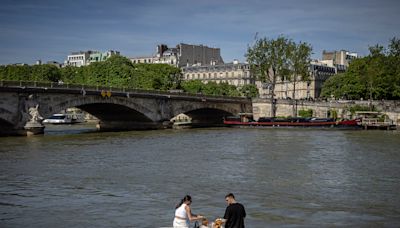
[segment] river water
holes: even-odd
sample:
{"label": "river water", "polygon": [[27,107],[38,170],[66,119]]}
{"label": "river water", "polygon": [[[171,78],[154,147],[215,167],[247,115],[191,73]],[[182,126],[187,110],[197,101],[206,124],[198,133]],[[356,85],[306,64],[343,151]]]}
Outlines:
{"label": "river water", "polygon": [[193,198],[192,211],[206,216],[211,220],[224,215],[225,206],[224,196],[231,191],[247,210],[246,227],[325,227],[329,226],[372,227],[400,227],[400,131],[366,131],[299,129],[233,129],[229,128],[141,131],[105,133],[92,132],[88,126],[77,125],[72,127],[48,127],[45,136],[0,138],[0,227],[171,227],[176,203],[187,193]]}

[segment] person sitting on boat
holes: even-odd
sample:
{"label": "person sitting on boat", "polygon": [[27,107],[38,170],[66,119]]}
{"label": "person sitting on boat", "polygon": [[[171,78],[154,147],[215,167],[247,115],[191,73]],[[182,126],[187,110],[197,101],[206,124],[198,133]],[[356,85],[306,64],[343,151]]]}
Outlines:
{"label": "person sitting on boat", "polygon": [[176,228],[189,228],[190,222],[190,221],[201,220],[205,217],[204,216],[192,214],[190,206],[192,202],[191,196],[190,195],[186,195],[181,201],[180,203],[176,205],[175,216],[173,223],[173,227]]}

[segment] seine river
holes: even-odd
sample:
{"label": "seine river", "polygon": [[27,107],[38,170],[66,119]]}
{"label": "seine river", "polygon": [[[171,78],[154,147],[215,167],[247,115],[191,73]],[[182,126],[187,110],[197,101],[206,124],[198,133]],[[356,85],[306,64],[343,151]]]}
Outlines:
{"label": "seine river", "polygon": [[193,197],[192,211],[206,216],[211,220],[224,215],[225,206],[224,196],[231,191],[247,210],[246,227],[391,227],[400,227],[400,131],[364,131],[301,129],[232,129],[228,128],[142,131],[103,133],[91,132],[87,125],[49,127],[44,136],[0,138],[0,227],[171,227],[176,203],[187,193]]}

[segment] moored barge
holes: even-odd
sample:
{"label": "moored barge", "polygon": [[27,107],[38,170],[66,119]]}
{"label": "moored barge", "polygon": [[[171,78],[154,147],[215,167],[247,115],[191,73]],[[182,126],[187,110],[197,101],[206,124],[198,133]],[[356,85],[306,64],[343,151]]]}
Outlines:
{"label": "moored barge", "polygon": [[244,119],[240,117],[227,117],[223,119],[226,126],[235,126],[239,127],[252,126],[257,127],[255,126],[266,127],[311,127],[340,128],[361,129],[362,127],[360,124],[361,119],[343,120],[337,120],[330,118],[303,118],[299,117],[291,118],[282,118],[264,117],[260,117],[257,121],[247,118]]}

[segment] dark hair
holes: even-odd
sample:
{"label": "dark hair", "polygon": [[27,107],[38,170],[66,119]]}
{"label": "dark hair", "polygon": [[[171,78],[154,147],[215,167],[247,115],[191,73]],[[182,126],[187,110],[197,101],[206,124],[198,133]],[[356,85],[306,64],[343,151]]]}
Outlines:
{"label": "dark hair", "polygon": [[180,207],[185,201],[191,201],[191,196],[190,195],[186,195],[181,201],[181,202],[176,205],[176,209]]}
{"label": "dark hair", "polygon": [[233,193],[229,193],[224,197],[227,198],[227,197],[235,199],[235,197]]}

